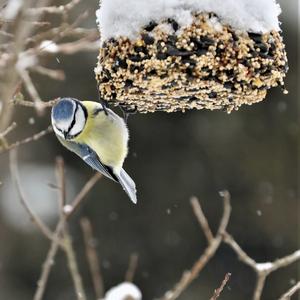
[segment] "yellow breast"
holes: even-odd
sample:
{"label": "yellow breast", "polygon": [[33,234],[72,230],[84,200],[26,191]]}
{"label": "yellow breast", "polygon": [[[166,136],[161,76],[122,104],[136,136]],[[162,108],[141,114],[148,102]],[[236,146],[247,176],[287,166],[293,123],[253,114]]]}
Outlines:
{"label": "yellow breast", "polygon": [[80,143],[86,144],[96,152],[101,162],[105,165],[112,167],[116,170],[120,170],[127,155],[128,131],[122,118],[121,118],[111,111],[110,110],[108,116],[102,111],[97,114],[93,114],[98,107],[99,109],[99,104],[95,102],[84,101],[83,103],[88,112],[88,118],[84,129],[81,134],[76,137],[74,141]]}

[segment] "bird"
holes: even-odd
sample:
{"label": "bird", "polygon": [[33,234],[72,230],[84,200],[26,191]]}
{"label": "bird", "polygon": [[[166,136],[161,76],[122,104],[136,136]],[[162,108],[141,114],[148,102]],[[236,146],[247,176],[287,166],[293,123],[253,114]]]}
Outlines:
{"label": "bird", "polygon": [[135,183],[123,168],[123,164],[128,152],[128,147],[129,133],[125,121],[102,103],[90,101],[80,101],[74,98],[64,97],[66,98],[60,98],[52,108],[51,115],[51,121],[54,132],[62,145],[76,154],[95,170],[121,185],[133,203],[137,203],[136,187]]}

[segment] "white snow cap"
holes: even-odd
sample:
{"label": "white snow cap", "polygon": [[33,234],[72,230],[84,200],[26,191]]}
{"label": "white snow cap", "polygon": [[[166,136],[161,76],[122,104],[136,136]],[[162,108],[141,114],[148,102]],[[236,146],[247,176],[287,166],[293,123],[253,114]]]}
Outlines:
{"label": "white snow cap", "polygon": [[106,292],[104,300],[125,300],[129,299],[136,300],[142,300],[142,296],[141,292],[138,287],[133,284],[128,282],[124,282],[112,288],[108,291]]}
{"label": "white snow cap", "polygon": [[192,12],[215,12],[221,19],[222,23],[231,25],[235,29],[260,33],[264,33],[273,30],[280,30],[279,25],[278,17],[281,12],[279,4],[274,0],[102,0],[101,8],[97,12],[97,20],[101,34],[102,41],[112,38],[116,38],[122,36],[132,39],[136,38],[141,28],[146,25],[151,21],[160,22],[162,19],[173,18],[183,27],[189,26],[192,21]]}

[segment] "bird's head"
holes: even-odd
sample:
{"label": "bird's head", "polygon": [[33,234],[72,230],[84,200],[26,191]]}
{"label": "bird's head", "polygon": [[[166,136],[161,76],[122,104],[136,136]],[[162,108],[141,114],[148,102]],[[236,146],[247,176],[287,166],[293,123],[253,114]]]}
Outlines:
{"label": "bird's head", "polygon": [[73,98],[61,98],[55,105],[52,109],[51,117],[53,129],[57,135],[66,140],[71,140],[82,132],[85,126],[87,118],[87,111],[80,101]]}

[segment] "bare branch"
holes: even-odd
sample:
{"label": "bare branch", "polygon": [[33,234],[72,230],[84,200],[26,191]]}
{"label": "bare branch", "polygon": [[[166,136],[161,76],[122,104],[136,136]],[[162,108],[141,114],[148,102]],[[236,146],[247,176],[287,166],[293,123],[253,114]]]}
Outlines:
{"label": "bare branch", "polygon": [[221,286],[217,289],[215,291],[213,296],[212,296],[210,300],[215,300],[219,298],[224,288],[230,279],[231,275],[231,273],[227,273],[225,276],[224,280],[222,281]]}
{"label": "bare branch", "polygon": [[[65,80],[65,75],[64,71],[60,70],[55,70],[51,69],[41,66],[35,66],[31,68],[30,69],[30,70],[35,72],[41,75],[43,75],[49,77],[49,78],[54,80],[61,81]],[[44,101],[42,105],[45,107],[44,103]],[[40,103],[39,105],[41,105]]]}
{"label": "bare branch", "polygon": [[96,249],[91,222],[86,218],[82,218],[80,221],[82,231],[84,239],[85,245],[86,256],[88,261],[90,272],[92,278],[95,294],[97,299],[102,299],[102,298],[104,294],[104,287],[103,278],[100,269],[100,264]]}
{"label": "bare branch", "polygon": [[59,198],[58,196],[59,202],[59,210],[64,216],[63,212],[63,209],[65,205],[66,201],[66,193],[65,180],[65,176],[64,159],[63,161],[62,157],[57,157],[56,160],[56,172],[57,182],[59,193]]}
{"label": "bare branch", "polygon": [[252,258],[248,256],[244,250],[240,247],[231,235],[230,235],[226,232],[224,235],[224,242],[230,246],[236,253],[238,256],[239,260],[240,260],[247,265],[253,268],[254,269],[256,269],[256,263]]}
{"label": "bare branch", "polygon": [[42,272],[39,280],[38,281],[38,287],[35,293],[33,300],[42,300],[44,295],[49,276],[53,265],[54,264],[54,260],[60,245],[59,240],[60,242],[60,235],[64,225],[64,220],[60,219],[53,236],[54,238],[51,243],[47,256],[42,268]]}
{"label": "bare branch", "polygon": [[[69,265],[74,284],[76,285],[77,295],[83,295],[82,290],[81,278],[78,271],[77,263],[73,261],[75,254],[72,248],[71,240],[68,234],[67,236],[67,240],[63,238],[65,238],[66,216],[63,212],[63,206],[65,202],[65,188],[64,167],[64,163],[62,159],[57,159],[56,170],[58,183],[55,188],[60,191],[59,200],[60,214],[60,218],[55,230],[51,244],[50,248],[45,261],[43,265],[42,272],[40,278],[38,282],[38,287],[35,293],[34,300],[42,300],[45,290],[49,275],[52,268],[55,256],[60,246],[65,252],[69,261]],[[84,189],[86,193],[90,190]],[[81,192],[83,196],[87,195]],[[81,297],[80,299],[85,299]],[[48,236],[45,237],[49,238]]]}
{"label": "bare branch", "polygon": [[128,269],[125,275],[125,281],[128,282],[133,282],[136,271],[138,264],[138,254],[134,253],[132,254],[131,255],[129,261]]}
{"label": "bare branch", "polygon": [[260,300],[261,298],[267,277],[273,272],[279,269],[287,266],[291,264],[300,259],[300,250],[297,251],[285,257],[278,259],[273,262],[258,263],[246,254],[246,253],[228,233],[224,233],[224,242],[230,246],[235,252],[238,256],[241,261],[252,268],[256,272],[257,278],[256,286],[254,291],[253,300]]}
{"label": "bare branch", "polygon": [[23,81],[26,89],[33,100],[36,109],[38,113],[38,114],[42,114],[44,111],[43,101],[41,99],[32,81],[28,71],[26,70],[19,70],[19,74]]}
{"label": "bare branch", "polygon": [[[15,105],[20,105],[20,106],[36,108],[36,104],[30,101],[23,100],[19,99],[17,100],[15,99],[10,102]],[[43,101],[42,104],[45,108],[49,108],[53,107],[60,98],[55,98],[57,99],[46,101],[48,102]]]}
{"label": "bare branch", "polygon": [[[40,94],[32,80],[29,70],[39,73],[41,75],[46,76],[54,80],[64,80],[65,76],[63,71],[59,70],[52,70],[43,65],[45,61],[44,57],[54,54],[60,53],[70,55],[82,51],[96,51],[99,47],[99,34],[96,28],[90,29],[82,28],[78,27],[81,22],[89,16],[87,10],[81,14],[73,21],[70,20],[70,11],[82,0],[71,0],[67,4],[58,6],[43,6],[51,1],[46,0],[40,1],[27,0],[22,2],[23,4],[19,10],[19,14],[9,22],[1,22],[0,40],[0,96],[3,106],[0,112],[0,131],[4,131],[8,126],[11,121],[14,107],[9,105],[14,94],[14,89],[16,85],[21,79],[34,105],[26,105],[35,108],[38,113],[42,114],[47,106],[42,102]],[[45,25],[51,26],[51,24],[43,19],[45,13],[55,13],[61,15],[60,24],[56,27],[45,28]],[[67,43],[61,43],[64,37],[69,37],[73,40]],[[44,49],[43,43],[49,46]]]}
{"label": "bare branch", "polygon": [[28,14],[31,15],[42,14],[46,13],[51,14],[66,14],[76,6],[82,0],[73,0],[68,3],[69,4],[57,6],[50,6],[46,7],[32,8],[27,11]]}
{"label": "bare branch", "polygon": [[59,195],[58,199],[60,220],[62,223],[62,242],[64,246],[63,248],[65,252],[68,263],[68,265],[73,281],[76,293],[77,299],[80,300],[85,300],[86,298],[82,281],[77,262],[76,257],[75,251],[73,247],[71,236],[68,229],[66,217],[63,210],[66,200],[65,173],[64,166],[64,162],[62,158],[56,158],[56,168],[57,184],[59,188]]}
{"label": "bare branch", "polygon": [[80,192],[77,195],[73,201],[71,205],[66,205],[64,208],[64,212],[68,218],[75,213],[78,208],[84,200],[86,196],[89,192],[94,186],[103,176],[99,173],[98,172],[94,174],[90,179],[84,186]]}
{"label": "bare branch", "polygon": [[17,127],[17,123],[15,122],[13,122],[8,128],[1,133],[0,134],[0,139],[3,139],[11,132]]}
{"label": "bare branch", "polygon": [[4,150],[0,151],[0,155],[1,154],[10,150],[17,148],[22,145],[27,144],[31,142],[36,141],[40,139],[46,135],[52,132],[53,131],[52,126],[49,126],[48,128],[38,133],[33,135],[33,136],[23,139],[25,140],[18,141],[4,148]]}
{"label": "bare branch", "polygon": [[279,300],[290,300],[293,295],[300,290],[300,281],[296,284],[285,293],[281,296]]}
{"label": "bare branch", "polygon": [[192,197],[190,201],[195,215],[205,235],[207,239],[208,243],[210,243],[213,239],[214,238],[212,232],[210,228],[207,220],[204,214],[199,201],[196,197]]}
{"label": "bare branch", "polygon": [[44,48],[43,51],[50,54],[57,54],[59,53],[67,55],[72,55],[79,52],[88,51],[94,51],[98,49],[99,49],[100,42],[97,38],[97,40],[93,39],[91,42],[88,38],[84,38],[77,41],[68,43],[58,44],[53,43],[47,47]]}
{"label": "bare branch", "polygon": [[[269,265],[269,263],[266,263],[269,267],[268,269],[270,273],[275,271],[281,268],[286,267],[300,259],[300,250],[298,250],[293,253],[287,256],[276,260],[272,262],[270,266]],[[265,264],[258,264],[258,268],[260,269],[264,267]]]}
{"label": "bare branch", "polygon": [[75,252],[73,248],[72,241],[69,233],[66,227],[64,229],[63,238],[64,248],[66,255],[70,272],[72,276],[73,281],[76,293],[76,296],[78,300],[85,300],[86,298],[84,288],[82,282],[81,276],[78,267]]}
{"label": "bare branch", "polygon": [[44,224],[44,223],[33,211],[30,207],[27,200],[25,195],[24,194],[22,186],[20,181],[18,168],[17,159],[17,154],[16,150],[11,150],[9,155],[10,169],[12,177],[13,182],[14,182],[21,201],[21,203],[29,215],[32,221],[37,227],[48,239],[53,240],[54,238],[52,233],[48,226]]}
{"label": "bare branch", "polygon": [[[201,271],[207,264],[214,255],[220,245],[222,241],[224,232],[225,232],[230,218],[231,209],[230,200],[230,194],[226,191],[221,194],[223,198],[224,203],[223,214],[219,227],[218,231],[216,235],[213,239],[209,241],[209,244],[202,255],[200,257],[189,271],[185,271],[179,281],[172,290],[168,291],[160,300],[174,300],[178,298],[181,294],[198,276]],[[200,204],[197,209],[201,209]],[[203,216],[205,214],[202,212]]]}

